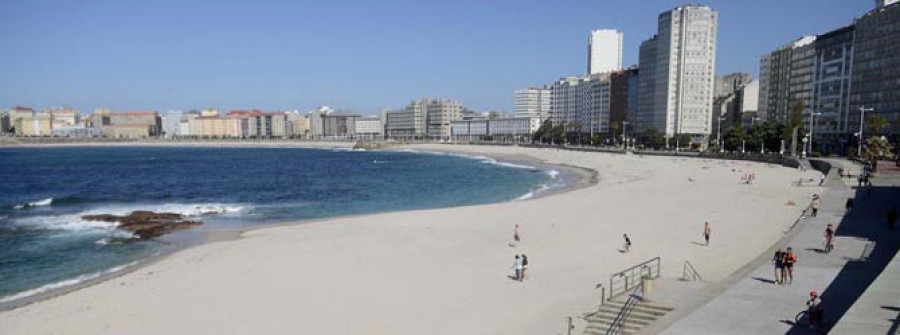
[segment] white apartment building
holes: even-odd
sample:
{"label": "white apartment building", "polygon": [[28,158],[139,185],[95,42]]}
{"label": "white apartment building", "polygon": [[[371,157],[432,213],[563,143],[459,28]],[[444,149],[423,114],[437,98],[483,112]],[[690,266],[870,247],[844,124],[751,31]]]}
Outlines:
{"label": "white apartment building", "polygon": [[567,129],[569,133],[578,133],[591,135],[608,132],[611,106],[611,79],[609,73],[591,75],[583,77],[570,77],[561,79],[551,85],[551,106],[550,119],[554,125],[566,124],[571,128]]}
{"label": "white apartment building", "polygon": [[292,111],[286,112],[287,119],[289,132],[288,136],[295,137],[305,137],[309,131],[309,120],[306,115],[305,115],[299,111],[296,110]]}
{"label": "white apartment building", "polygon": [[381,138],[384,132],[384,128],[380,117],[374,116],[376,117],[361,117],[357,119],[355,124],[356,128],[356,135],[365,138]]}
{"label": "white apartment building", "polygon": [[538,118],[542,121],[547,119],[550,117],[551,91],[549,88],[533,88],[535,87],[515,91],[515,117],[534,117]]}
{"label": "white apartment building", "polygon": [[385,113],[385,129],[387,137],[409,137],[413,136],[449,139],[451,135],[451,122],[462,119],[463,106],[457,101],[450,99],[424,99],[413,101],[404,110],[389,111]]}
{"label": "white apartment building", "polygon": [[501,118],[488,120],[489,122],[488,127],[490,135],[530,135],[538,130],[541,124],[541,120],[539,118],[529,117],[515,117],[511,118]]}
{"label": "white apartment building", "polygon": [[642,44],[640,61],[641,75],[645,90],[639,94],[647,103],[639,109],[639,130],[644,131],[654,128],[662,132],[669,138],[679,134],[688,134],[706,136],[710,134],[715,77],[717,26],[718,13],[707,6],[695,5],[685,5],[659,15],[657,35]]}
{"label": "white apartment building", "polygon": [[541,119],[534,117],[511,117],[513,118],[480,119],[462,120],[452,121],[452,138],[459,140],[474,140],[486,135],[497,136],[512,136],[527,137],[537,131],[541,124]]}
{"label": "white apartment building", "polygon": [[589,38],[588,67],[588,74],[594,74],[618,71],[622,69],[622,57],[623,33],[617,30],[605,29],[591,31]]}
{"label": "white apartment building", "polygon": [[309,129],[308,136],[311,138],[322,138],[324,129],[323,123],[322,116],[334,112],[334,110],[327,106],[321,106],[308,113]]}

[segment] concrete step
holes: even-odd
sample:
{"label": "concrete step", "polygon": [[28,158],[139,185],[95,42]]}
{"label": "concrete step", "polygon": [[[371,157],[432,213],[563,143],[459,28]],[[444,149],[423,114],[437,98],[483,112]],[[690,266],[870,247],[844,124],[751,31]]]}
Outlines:
{"label": "concrete step", "polygon": [[[661,316],[673,310],[672,308],[655,305],[651,305],[642,303],[637,303],[639,304],[635,305],[632,311],[652,315]],[[605,307],[618,310],[620,310],[625,304],[613,303],[608,303],[603,306]]]}
{"label": "concrete step", "polygon": [[[647,321],[652,322],[662,316],[660,315],[650,314],[639,312],[632,311],[629,315],[629,319]],[[592,316],[604,315],[608,315],[614,318],[620,313],[620,309],[601,309],[596,312]]]}
{"label": "concrete step", "polygon": [[[645,302],[640,302],[635,305],[622,325],[620,334],[632,334],[637,332],[643,327],[652,323],[669,312],[674,310],[673,308]],[[588,324],[583,331],[582,334],[597,335],[606,334],[612,324],[616,320],[625,304],[625,301],[608,301],[595,312],[589,316],[584,317]]]}
{"label": "concrete step", "polygon": [[[616,320],[618,315],[606,314],[596,315],[589,318],[588,319],[589,322],[607,323],[611,323]],[[632,325],[638,327],[646,326],[656,320],[654,319],[650,320],[644,319],[637,319],[629,317],[625,321],[625,325]]]}
{"label": "concrete step", "polygon": [[[606,335],[608,330],[610,329],[611,323],[591,323],[584,329],[583,334],[601,334]],[[636,332],[641,328],[633,325],[624,324],[619,333],[631,334]]]}

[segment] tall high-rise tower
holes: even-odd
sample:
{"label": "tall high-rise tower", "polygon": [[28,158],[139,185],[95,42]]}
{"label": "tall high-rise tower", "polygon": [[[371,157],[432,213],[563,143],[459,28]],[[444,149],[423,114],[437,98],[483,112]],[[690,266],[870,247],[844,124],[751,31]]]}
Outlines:
{"label": "tall high-rise tower", "polygon": [[710,135],[715,77],[717,26],[718,13],[707,6],[695,5],[686,5],[660,14],[657,36],[642,43],[640,62],[643,77],[645,68],[653,69],[649,78],[641,80],[641,106],[638,117],[640,130],[656,129],[669,137],[679,134]]}
{"label": "tall high-rise tower", "polygon": [[606,73],[607,72],[618,71],[622,69],[622,50],[623,36],[622,32],[615,30],[604,29],[591,31],[589,39],[588,66],[588,74]]}

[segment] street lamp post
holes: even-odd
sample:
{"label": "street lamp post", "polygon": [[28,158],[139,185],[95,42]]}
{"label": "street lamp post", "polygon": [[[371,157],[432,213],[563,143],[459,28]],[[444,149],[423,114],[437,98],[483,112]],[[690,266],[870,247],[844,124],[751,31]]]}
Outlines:
{"label": "street lamp post", "polygon": [[861,157],[862,152],[863,130],[864,116],[865,112],[874,110],[874,108],[870,108],[860,107],[860,126],[858,134],[858,150],[857,157]]}
{"label": "street lamp post", "polygon": [[717,145],[720,149],[720,153],[725,151],[721,141],[721,122],[725,119],[727,118],[721,116],[719,118],[718,116],[717,136]]}
{"label": "street lamp post", "polygon": [[808,136],[809,138],[807,143],[807,151],[806,155],[807,157],[811,157],[813,145],[814,127],[814,122],[815,118],[822,115],[821,113],[813,113],[811,109],[810,110],[810,128]]}
{"label": "street lamp post", "polygon": [[622,121],[622,128],[623,134],[622,132],[623,144],[623,151],[627,151],[627,146],[628,146],[627,142],[626,133],[627,125],[630,123],[626,121]]}

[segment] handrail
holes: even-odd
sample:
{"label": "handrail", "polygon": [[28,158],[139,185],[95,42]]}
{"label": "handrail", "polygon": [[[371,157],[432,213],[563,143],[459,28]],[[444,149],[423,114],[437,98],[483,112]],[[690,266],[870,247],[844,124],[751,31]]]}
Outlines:
{"label": "handrail", "polygon": [[809,205],[805,208],[802,211],[799,217],[788,227],[786,231],[784,231],[785,234],[792,230],[800,221],[806,218],[806,214],[811,210],[812,206],[812,201],[810,201]]}
{"label": "handrail", "polygon": [[703,281],[702,277],[701,277],[697,271],[693,266],[688,260],[685,260],[684,264],[683,275],[683,279],[686,281],[698,280]]}
{"label": "handrail", "polygon": [[611,299],[628,292],[633,287],[637,285],[643,277],[656,278],[660,277],[661,272],[660,257],[656,257],[624,270],[611,275],[607,298]]}
{"label": "handrail", "polygon": [[639,301],[643,299],[642,293],[644,288],[642,280],[638,285],[633,288],[631,293],[620,311],[610,325],[606,333],[608,335],[624,333],[624,323]]}

